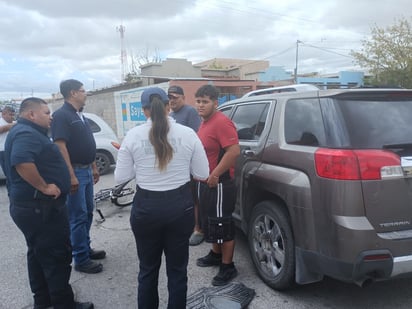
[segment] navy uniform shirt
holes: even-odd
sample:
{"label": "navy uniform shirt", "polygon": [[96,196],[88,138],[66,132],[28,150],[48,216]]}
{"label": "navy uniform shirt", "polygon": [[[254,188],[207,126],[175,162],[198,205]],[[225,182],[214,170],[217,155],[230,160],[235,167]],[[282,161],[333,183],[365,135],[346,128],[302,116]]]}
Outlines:
{"label": "navy uniform shirt", "polygon": [[72,164],[90,164],[95,161],[96,151],[96,145],[94,137],[87,119],[82,120],[72,105],[66,102],[65,101],[64,105],[53,113],[53,118],[51,126],[51,131],[53,140],[65,140],[70,159]]}
{"label": "navy uniform shirt", "polygon": [[53,143],[47,134],[48,130],[30,121],[23,118],[19,118],[16,125],[10,130],[5,143],[5,164],[6,166],[5,173],[7,177],[7,186],[9,194],[11,200],[25,201],[33,199],[35,188],[25,181],[16,171],[15,166],[22,163],[34,163],[43,179],[48,183],[53,183],[57,185],[61,191],[62,197],[70,192],[70,175],[66,164],[57,145]]}

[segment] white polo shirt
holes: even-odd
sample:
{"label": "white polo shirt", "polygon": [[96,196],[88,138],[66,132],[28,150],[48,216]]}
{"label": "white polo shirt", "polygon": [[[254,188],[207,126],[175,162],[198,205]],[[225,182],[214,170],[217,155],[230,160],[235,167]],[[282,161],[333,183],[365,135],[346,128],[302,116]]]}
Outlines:
{"label": "white polo shirt", "polygon": [[168,117],[170,128],[168,135],[168,140],[174,150],[173,157],[163,172],[159,170],[155,161],[155,155],[154,148],[149,140],[149,131],[152,125],[150,117],[147,122],[130,130],[125,137],[121,144],[118,155],[114,174],[116,183],[121,183],[135,177],[137,185],[143,189],[154,191],[165,191],[175,189],[190,181],[190,175],[199,180],[205,180],[209,175],[209,169],[208,162],[204,148],[196,133],[191,128],[178,124],[173,118]]}
{"label": "white polo shirt", "polygon": [[[10,131],[5,131],[7,132],[0,133],[0,151],[4,151],[5,143],[6,138],[9,132]],[[0,118],[0,126],[3,126],[11,124],[9,123],[1,117]]]}

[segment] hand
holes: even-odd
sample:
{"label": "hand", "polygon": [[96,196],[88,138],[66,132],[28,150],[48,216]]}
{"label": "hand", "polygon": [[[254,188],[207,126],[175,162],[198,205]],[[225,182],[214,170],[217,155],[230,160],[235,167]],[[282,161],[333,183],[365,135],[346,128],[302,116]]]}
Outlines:
{"label": "hand", "polygon": [[93,174],[93,179],[95,185],[99,180],[100,178],[100,175],[97,169],[98,168],[93,168],[92,172]]}
{"label": "hand", "polygon": [[207,182],[208,186],[212,188],[212,187],[216,187],[219,182],[219,178],[218,176],[210,175],[209,176],[207,180]]}
{"label": "hand", "polygon": [[43,194],[51,196],[54,196],[55,200],[56,199],[60,196],[61,192],[59,188],[54,184],[47,184],[46,188],[42,191]]}
{"label": "hand", "polygon": [[72,176],[71,179],[71,183],[70,194],[75,194],[78,190],[79,186],[79,182],[77,178],[78,177]]}

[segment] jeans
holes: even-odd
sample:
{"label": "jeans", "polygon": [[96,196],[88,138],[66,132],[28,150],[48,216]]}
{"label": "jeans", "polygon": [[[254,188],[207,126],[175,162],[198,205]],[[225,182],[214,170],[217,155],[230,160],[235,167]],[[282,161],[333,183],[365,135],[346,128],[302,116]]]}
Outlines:
{"label": "jeans", "polygon": [[165,255],[169,297],[167,309],[177,309],[186,308],[187,280],[187,267],[189,255],[189,238],[194,228],[194,203],[190,185],[186,184],[182,189],[169,194],[165,192],[161,193],[157,197],[155,192],[138,189],[134,198],[130,219],[131,226],[135,237],[140,270],[138,276],[138,309],[153,309],[159,307],[158,286],[158,277],[163,251]]}
{"label": "jeans", "polygon": [[71,239],[73,254],[73,260],[76,265],[81,265],[90,261],[89,255],[90,251],[90,229],[92,224],[94,204],[93,187],[94,183],[91,168],[74,168],[75,174],[79,182],[79,186],[78,191],[74,194],[70,194],[67,199],[67,203],[71,233]]}
{"label": "jeans", "polygon": [[[18,227],[23,233],[28,247],[27,256],[27,263],[30,285],[34,298],[34,303],[36,308],[44,308],[52,306],[55,308],[74,308],[73,292],[69,282],[71,271],[71,257],[70,234],[67,211],[63,200],[43,201],[35,201],[21,202],[11,201],[10,208],[10,213],[13,220]],[[48,210],[46,216],[44,209]]]}

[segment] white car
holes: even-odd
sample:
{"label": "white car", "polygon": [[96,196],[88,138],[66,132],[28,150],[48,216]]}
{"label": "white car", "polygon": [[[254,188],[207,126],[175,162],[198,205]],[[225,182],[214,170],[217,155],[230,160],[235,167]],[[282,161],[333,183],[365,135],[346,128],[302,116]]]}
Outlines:
{"label": "white car", "polygon": [[[106,173],[110,170],[110,166],[116,163],[117,155],[119,144],[118,138],[110,126],[101,118],[95,114],[89,113],[83,113],[84,117],[88,118],[96,143],[96,163],[100,174],[102,175]],[[4,180],[5,176],[0,166],[0,180]]]}

